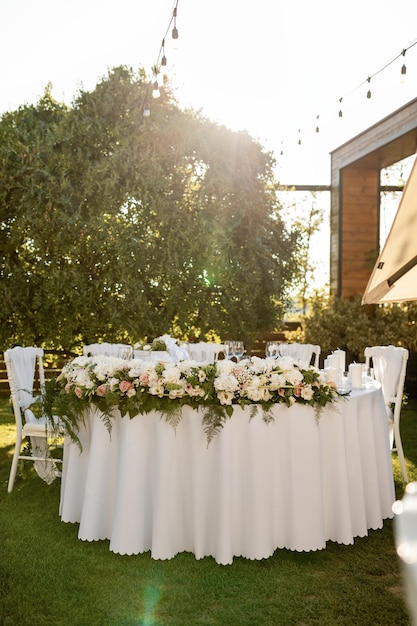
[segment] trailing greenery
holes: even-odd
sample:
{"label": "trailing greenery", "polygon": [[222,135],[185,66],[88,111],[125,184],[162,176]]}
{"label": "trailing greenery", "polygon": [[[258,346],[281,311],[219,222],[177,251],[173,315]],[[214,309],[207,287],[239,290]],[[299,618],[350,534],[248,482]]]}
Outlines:
{"label": "trailing greenery", "polygon": [[[59,481],[48,486],[35,475],[31,463],[21,464],[12,494],[6,493],[14,436],[14,421],[7,399],[0,397],[0,526],[3,532],[0,547],[0,624],[14,626],[138,626],[201,626],[209,624],[213,626],[286,626],[300,624],[315,626],[355,626],[384,625],[409,626],[410,621],[405,601],[403,581],[394,545],[393,522],[387,519],[382,530],[370,531],[368,537],[356,539],[354,545],[346,546],[329,542],[325,550],[306,553],[278,550],[268,559],[257,561],[237,557],[231,566],[220,566],[210,556],[197,561],[192,554],[183,553],[168,561],[154,561],[149,554],[122,556],[110,552],[108,541],[84,542],[77,539],[78,524],[63,524],[59,518]],[[417,402],[413,401],[402,410],[402,435],[410,480],[417,480]],[[393,459],[397,497],[402,497],[404,487],[398,462],[394,454]]]}
{"label": "trailing greenery", "polygon": [[0,346],[7,347],[17,342],[76,351],[81,346],[98,340],[133,343],[168,333],[183,339],[205,338],[212,333],[243,339],[248,347],[252,338],[270,329],[283,314],[291,285],[297,274],[298,233],[287,229],[281,217],[273,170],[274,158],[245,132],[235,132],[211,122],[194,112],[180,110],[169,91],[153,103],[151,117],[143,117],[143,105],[148,87],[147,77],[126,67],[113,68],[91,92],[80,91],[70,108],[53,100],[48,88],[39,103],[5,113],[0,120]]}

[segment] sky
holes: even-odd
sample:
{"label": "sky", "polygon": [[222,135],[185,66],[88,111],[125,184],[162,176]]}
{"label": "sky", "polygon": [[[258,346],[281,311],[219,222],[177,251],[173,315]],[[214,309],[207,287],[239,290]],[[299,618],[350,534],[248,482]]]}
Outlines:
{"label": "sky", "polygon": [[[329,0],[261,0],[245,3],[240,0],[179,0],[176,20],[179,36],[176,41],[171,38],[172,18],[175,1],[169,0],[38,0],[0,0],[0,65],[1,71],[0,114],[26,103],[36,103],[50,82],[54,97],[69,104],[80,89],[92,90],[109,68],[124,64],[136,69],[142,66],[149,72],[158,59],[162,40],[165,36],[166,69],[180,104],[202,111],[204,115],[235,130],[246,130],[277,158],[277,178],[284,184],[328,184],[330,180],[330,151],[417,96],[417,45],[409,47],[417,38],[417,1],[410,0],[351,0],[342,4]],[[408,71],[402,84],[400,69],[404,62]],[[373,91],[370,100],[365,96],[369,88]],[[344,117],[337,115],[341,107]]]}

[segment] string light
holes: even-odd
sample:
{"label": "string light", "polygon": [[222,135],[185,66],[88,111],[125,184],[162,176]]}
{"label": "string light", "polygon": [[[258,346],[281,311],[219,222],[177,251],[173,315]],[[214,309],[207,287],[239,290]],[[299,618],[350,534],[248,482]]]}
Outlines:
{"label": "string light", "polygon": [[[404,76],[406,74],[407,70],[405,63],[404,62],[401,68],[401,75]],[[405,61],[405,59],[406,49],[403,49],[402,54],[402,55]]]}
{"label": "string light", "polygon": [[[174,39],[178,39],[178,31],[176,25],[177,10],[177,6],[176,5],[173,12],[174,24],[172,32],[172,38]],[[178,5],[178,2],[177,3]]]}
{"label": "string light", "polygon": [[[143,116],[148,118],[151,114],[151,109],[149,100],[150,90],[152,90],[152,98],[159,98],[161,95],[161,88],[158,82],[158,77],[161,71],[161,68],[165,68],[167,65],[167,58],[165,52],[165,41],[172,24],[173,24],[172,35],[172,39],[178,39],[178,30],[176,25],[177,11],[179,0],[176,0],[169,23],[162,41],[156,63],[152,68],[152,75],[151,84],[148,86],[143,107]],[[167,84],[168,80],[165,74],[162,78],[163,87]]]}
{"label": "string light", "polygon": [[158,82],[156,79],[153,84],[153,89],[152,94],[153,98],[159,98],[161,94],[160,93]]}
{"label": "string light", "polygon": [[[339,98],[339,104],[338,117],[343,119],[343,104],[346,98],[357,91],[365,85],[368,85],[368,89],[366,93],[367,100],[372,98],[372,92],[370,86],[371,80],[376,76],[382,72],[400,58],[403,57],[403,62],[400,68],[400,72],[402,78],[401,82],[403,82],[407,73],[407,68],[405,62],[405,53],[417,44],[417,39],[415,39],[390,61],[373,74],[367,76],[367,78],[356,87],[346,94]],[[316,124],[315,128],[316,134],[320,132],[319,120],[321,116],[317,115],[316,118]],[[298,129],[298,145],[301,145],[300,129]],[[281,141],[281,148],[280,155],[283,156],[282,143]]]}
{"label": "string light", "polygon": [[[366,96],[369,100],[371,98],[372,94],[370,89],[368,89]],[[372,78],[368,76],[367,80],[368,84],[370,83],[371,79]]]}
{"label": "string light", "polygon": [[167,59],[165,55],[165,37],[162,41],[161,47],[162,53],[161,66],[165,67],[167,64]]}

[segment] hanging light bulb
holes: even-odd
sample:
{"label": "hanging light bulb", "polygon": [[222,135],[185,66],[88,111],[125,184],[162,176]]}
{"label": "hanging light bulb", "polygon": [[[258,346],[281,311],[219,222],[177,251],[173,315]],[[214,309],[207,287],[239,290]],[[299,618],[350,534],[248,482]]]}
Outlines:
{"label": "hanging light bulb", "polygon": [[165,55],[165,37],[162,41],[161,48],[162,53],[161,66],[165,67],[167,64],[167,59]]}
{"label": "hanging light bulb", "polygon": [[319,125],[318,124],[319,116],[318,114],[316,118],[317,120],[316,133],[319,133],[320,131]]}
{"label": "hanging light bulb", "polygon": [[[407,71],[407,69],[405,64],[404,62],[401,68],[401,75],[405,75]],[[402,55],[405,59],[406,49],[403,49],[402,54]]]}
{"label": "hanging light bulb", "polygon": [[152,94],[153,98],[159,98],[160,96],[160,92],[158,82],[156,79],[153,84]]}
{"label": "hanging light bulb", "polygon": [[[407,70],[405,63],[403,63],[403,65],[401,67],[401,74],[400,83],[403,84],[405,83]],[[402,55],[404,58],[405,56],[406,50],[404,49],[403,48]]]}
{"label": "hanging light bulb", "polygon": [[[372,94],[370,89],[368,89],[366,96],[369,100],[371,98]],[[371,79],[371,77],[368,77],[367,80],[368,84],[370,83]]]}
{"label": "hanging light bulb", "polygon": [[[338,115],[340,118],[343,117],[343,113],[341,108],[340,107]],[[339,101],[340,105],[342,102],[343,98],[340,98]]]}
{"label": "hanging light bulb", "polygon": [[143,116],[145,117],[149,117],[151,113],[150,105],[148,101],[146,101],[144,105],[143,112]]}
{"label": "hanging light bulb", "polygon": [[299,137],[298,141],[298,145],[301,145],[301,140],[300,133],[301,131],[302,130],[298,129]]}
{"label": "hanging light bulb", "polygon": [[178,7],[175,7],[173,12],[174,22],[174,26],[172,32],[172,38],[174,39],[178,39],[179,34],[176,26],[177,8]]}

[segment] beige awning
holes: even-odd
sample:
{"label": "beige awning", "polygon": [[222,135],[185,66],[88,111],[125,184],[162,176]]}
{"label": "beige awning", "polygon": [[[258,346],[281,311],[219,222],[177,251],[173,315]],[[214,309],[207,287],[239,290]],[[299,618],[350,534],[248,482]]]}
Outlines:
{"label": "beige awning", "polygon": [[363,296],[362,304],[397,302],[417,300],[417,159],[416,159],[402,195],[400,203],[392,226],[383,249],[378,258]]}

